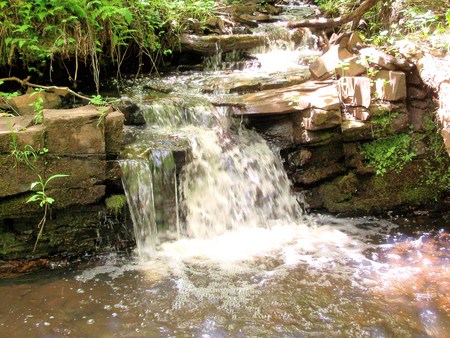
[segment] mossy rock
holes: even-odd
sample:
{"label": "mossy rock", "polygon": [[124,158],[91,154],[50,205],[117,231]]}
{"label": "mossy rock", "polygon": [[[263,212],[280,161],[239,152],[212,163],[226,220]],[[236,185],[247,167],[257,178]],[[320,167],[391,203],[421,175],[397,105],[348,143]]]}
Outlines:
{"label": "mossy rock", "polygon": [[363,215],[383,213],[393,210],[409,210],[424,206],[432,207],[435,202],[439,197],[443,189],[427,182],[425,172],[426,160],[421,159],[410,162],[399,172],[390,171],[384,175],[358,176],[352,173],[347,175],[338,177],[331,182],[320,187],[319,192],[323,202],[323,206],[330,212],[348,215]]}

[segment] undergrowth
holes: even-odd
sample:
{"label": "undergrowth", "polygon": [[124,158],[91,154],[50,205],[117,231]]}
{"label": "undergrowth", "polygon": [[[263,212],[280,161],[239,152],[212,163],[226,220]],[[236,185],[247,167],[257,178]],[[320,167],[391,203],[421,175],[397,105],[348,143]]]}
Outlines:
{"label": "undergrowth", "polygon": [[[155,69],[164,54],[168,54],[178,47],[179,35],[186,30],[190,19],[198,19],[202,24],[206,21],[215,5],[215,0],[175,0],[171,1],[157,0],[32,0],[28,1],[16,0],[0,1],[0,66],[11,65],[20,62],[31,71],[37,71],[48,62],[75,60],[75,64],[82,62],[90,66],[96,82],[98,86],[101,63],[107,60],[119,67],[128,55],[138,55],[140,64],[144,56],[149,57]],[[78,74],[78,68],[70,72],[66,67],[70,79],[76,81]]]}

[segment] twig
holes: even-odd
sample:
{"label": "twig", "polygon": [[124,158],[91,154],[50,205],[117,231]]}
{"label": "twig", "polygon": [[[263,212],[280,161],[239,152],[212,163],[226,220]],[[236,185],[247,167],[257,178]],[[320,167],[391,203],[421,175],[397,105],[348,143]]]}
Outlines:
{"label": "twig", "polygon": [[29,82],[30,76],[28,76],[28,77],[22,80],[16,77],[0,78],[0,82],[14,81],[19,83],[23,86],[27,86],[35,88],[41,88],[47,90],[58,90],[66,92],[71,94],[79,98],[87,101],[91,101],[91,98],[88,97],[80,94],[74,91],[67,87],[53,86],[46,86],[35,84]]}

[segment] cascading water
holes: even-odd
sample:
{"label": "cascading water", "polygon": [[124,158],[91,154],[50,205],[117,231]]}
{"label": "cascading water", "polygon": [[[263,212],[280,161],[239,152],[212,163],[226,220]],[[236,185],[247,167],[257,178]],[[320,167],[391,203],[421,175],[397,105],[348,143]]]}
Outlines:
{"label": "cascading water", "polygon": [[[450,336],[450,256],[448,218],[418,220],[394,219],[399,225],[374,218],[337,218],[329,216],[303,214],[292,194],[278,154],[255,132],[244,128],[227,114],[227,100],[235,102],[240,98],[232,89],[250,87],[269,78],[277,85],[293,81],[304,81],[308,73],[306,67],[296,64],[294,54],[315,53],[288,41],[278,41],[284,34],[283,29],[274,31],[271,40],[285,51],[268,47],[277,61],[262,60],[269,55],[260,50],[250,69],[238,71],[228,70],[171,74],[159,79],[149,78],[129,90],[129,97],[139,105],[148,123],[145,127],[132,127],[127,137],[129,145],[122,162],[123,181],[135,229],[139,261],[127,256],[113,255],[62,270],[43,271],[13,279],[0,280],[0,293],[5,306],[0,309],[0,336],[161,337],[444,337]],[[283,66],[294,67],[283,73]],[[283,1],[290,7],[294,1]]]}

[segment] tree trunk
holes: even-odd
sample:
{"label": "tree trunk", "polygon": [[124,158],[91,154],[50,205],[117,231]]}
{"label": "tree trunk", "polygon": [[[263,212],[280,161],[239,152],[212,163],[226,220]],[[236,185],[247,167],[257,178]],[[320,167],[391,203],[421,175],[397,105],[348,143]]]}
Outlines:
{"label": "tree trunk", "polygon": [[324,19],[324,18],[309,20],[303,20],[301,21],[288,23],[288,27],[291,28],[309,27],[318,28],[329,28],[342,25],[347,23],[353,21],[352,29],[355,29],[363,15],[375,5],[380,1],[378,0],[365,0],[355,11],[346,15],[331,19]]}

